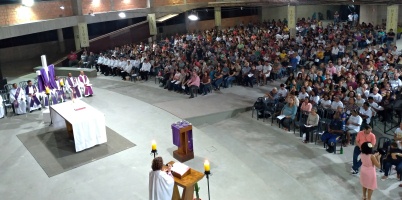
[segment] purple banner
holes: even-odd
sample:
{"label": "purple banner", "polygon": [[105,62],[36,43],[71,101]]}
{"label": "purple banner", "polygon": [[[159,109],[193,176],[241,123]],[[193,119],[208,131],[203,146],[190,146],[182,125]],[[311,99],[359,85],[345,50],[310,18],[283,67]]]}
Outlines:
{"label": "purple banner", "polygon": [[180,131],[177,125],[176,124],[172,124],[172,130],[173,144],[177,146],[180,146]]}

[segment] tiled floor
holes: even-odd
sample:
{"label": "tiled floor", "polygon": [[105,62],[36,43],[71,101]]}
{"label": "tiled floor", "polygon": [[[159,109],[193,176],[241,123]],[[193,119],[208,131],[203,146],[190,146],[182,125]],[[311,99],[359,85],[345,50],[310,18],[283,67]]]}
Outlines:
{"label": "tiled floor", "polygon": [[[238,114],[231,118],[220,113],[232,109],[248,107],[255,98],[261,95],[271,87],[254,87],[253,89],[236,86],[190,100],[187,96],[161,89],[153,81],[145,82],[125,82],[116,77],[99,77],[91,80],[94,85],[95,96],[84,100],[105,114],[107,126],[138,146],[49,178],[36,161],[15,135],[38,129],[49,125],[42,122],[40,112],[0,119],[0,193],[1,199],[148,199],[148,175],[152,158],[150,154],[151,139],[157,140],[159,153],[166,161],[174,160],[172,153],[176,146],[172,145],[170,124],[182,119],[170,113],[182,112],[184,117],[201,117],[206,114],[210,119],[194,127],[195,158],[185,163],[202,172],[204,159],[210,160],[213,175],[210,179],[211,199],[313,199],[358,199],[362,196],[358,177],[349,174],[352,157],[352,147],[345,148],[344,154],[327,154],[321,145],[304,144],[292,133],[283,132],[274,124],[251,118],[251,111]],[[398,183],[395,178],[384,182],[378,181],[379,189],[374,192],[374,199],[401,199]],[[207,200],[207,187],[205,178],[199,182],[201,189],[201,197]],[[208,113],[197,105],[209,105]],[[228,97],[235,97],[236,101],[227,100]],[[241,103],[239,97],[244,97]]]}

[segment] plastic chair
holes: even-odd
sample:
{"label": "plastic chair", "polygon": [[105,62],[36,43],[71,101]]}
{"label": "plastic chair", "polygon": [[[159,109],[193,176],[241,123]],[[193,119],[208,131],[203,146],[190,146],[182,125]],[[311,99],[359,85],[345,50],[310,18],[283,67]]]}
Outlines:
{"label": "plastic chair", "polygon": [[0,95],[1,95],[3,99],[3,103],[2,101],[5,111],[5,116],[7,116],[8,111],[14,114],[12,115],[16,115],[15,114],[13,111],[13,106],[11,102],[10,101],[9,97],[9,93],[3,90],[0,90]]}

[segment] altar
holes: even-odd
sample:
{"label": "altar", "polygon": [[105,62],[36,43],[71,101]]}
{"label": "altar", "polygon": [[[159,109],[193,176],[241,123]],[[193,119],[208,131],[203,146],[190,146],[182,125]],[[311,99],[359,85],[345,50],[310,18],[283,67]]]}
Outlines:
{"label": "altar", "polygon": [[78,152],[92,147],[99,144],[106,143],[107,141],[105,121],[105,117],[104,114],[81,100],[75,99],[75,100],[62,103],[50,106],[50,113],[53,127],[54,126],[66,127],[70,138],[74,140],[76,153]]}

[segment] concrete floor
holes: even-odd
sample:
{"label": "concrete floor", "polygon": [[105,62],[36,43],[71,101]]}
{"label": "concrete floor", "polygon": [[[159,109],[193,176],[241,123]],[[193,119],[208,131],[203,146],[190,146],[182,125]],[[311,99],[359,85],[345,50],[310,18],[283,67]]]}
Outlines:
{"label": "concrete floor", "polygon": [[[148,199],[148,175],[152,159],[150,152],[151,141],[156,139],[159,154],[165,161],[174,160],[172,153],[176,148],[172,143],[170,124],[183,119],[170,113],[177,113],[198,122],[194,129],[194,144],[195,158],[185,163],[196,170],[202,171],[204,158],[211,162],[211,170],[213,174],[210,179],[211,199],[218,199],[326,199],[358,199],[362,196],[358,177],[349,175],[353,147],[346,148],[343,155],[327,153],[321,145],[303,144],[298,136],[282,131],[274,124],[251,118],[251,111],[244,111],[236,115],[221,115],[221,114],[249,107],[255,99],[271,87],[255,87],[251,89],[237,86],[207,95],[191,99],[184,95],[166,91],[158,87],[152,80],[148,82],[125,82],[116,77],[99,77],[91,80],[94,85],[95,96],[84,100],[105,114],[107,126],[137,145],[137,146],[50,178],[46,174],[16,136],[16,135],[49,126],[42,122],[40,112],[0,119],[0,199],[123,199]],[[401,199],[402,195],[394,174],[392,179],[383,182],[378,180],[379,190],[375,190],[373,199]],[[201,197],[207,199],[207,185],[205,177],[199,182]],[[230,101],[228,97],[238,98],[244,96],[242,101]],[[199,104],[210,105],[206,112]],[[210,120],[203,121],[204,114]],[[186,112],[180,112],[181,107],[185,108]],[[188,106],[193,104],[192,109]]]}
{"label": "concrete floor", "polygon": [[[50,125],[42,122],[42,116],[40,112],[0,119],[0,185],[0,199],[36,200],[71,199],[133,199],[137,200],[148,199],[148,175],[152,159],[150,152],[151,140],[157,140],[159,154],[165,161],[174,160],[172,153],[176,148],[172,143],[170,124],[183,119],[187,119],[194,124],[194,144],[195,158],[185,163],[198,171],[203,171],[203,160],[208,159],[211,164],[212,175],[210,179],[211,199],[225,200],[230,199],[304,199],[308,200],[325,199],[361,199],[361,188],[358,177],[350,175],[353,147],[346,147],[343,155],[326,153],[321,144],[303,144],[298,136],[282,131],[274,124],[251,118],[251,111],[247,111],[257,97],[261,96],[273,86],[277,86],[281,82],[277,82],[267,87],[255,87],[251,89],[237,86],[193,99],[183,95],[161,89],[152,80],[148,82],[125,82],[116,77],[106,77],[100,76],[91,80],[94,85],[95,96],[83,100],[105,113],[107,126],[138,146],[49,178],[16,136],[16,135],[45,127]],[[378,180],[379,189],[374,192],[373,199],[402,199],[402,193],[394,174],[385,182]],[[10,78],[9,83],[33,79],[34,74],[21,75],[31,72],[30,69],[16,71],[3,65],[3,73]],[[206,178],[199,182],[201,199],[208,199]],[[402,40],[398,40],[398,47],[401,48]],[[376,131],[377,138],[383,136]]]}

